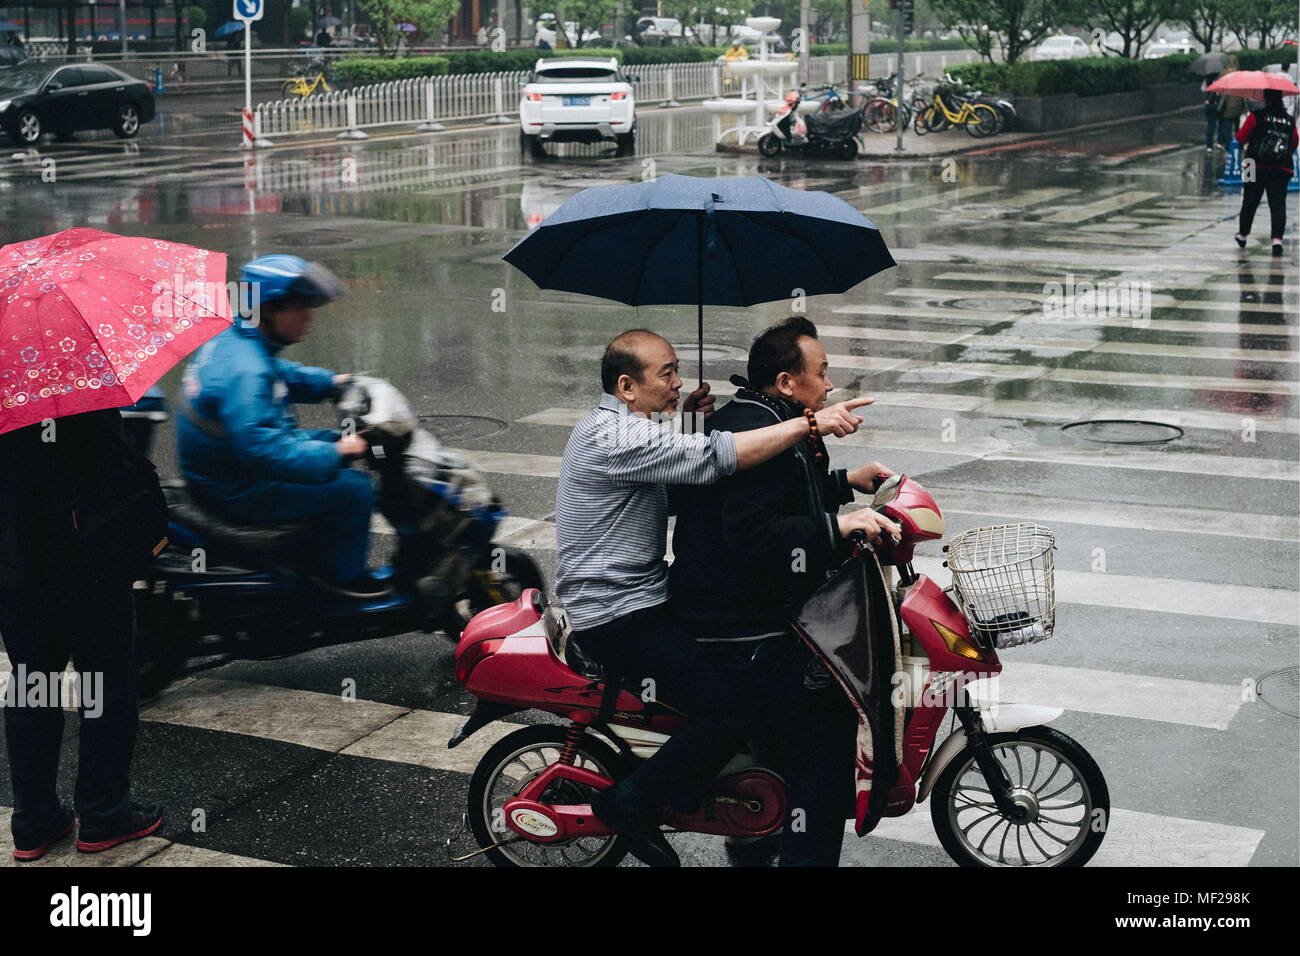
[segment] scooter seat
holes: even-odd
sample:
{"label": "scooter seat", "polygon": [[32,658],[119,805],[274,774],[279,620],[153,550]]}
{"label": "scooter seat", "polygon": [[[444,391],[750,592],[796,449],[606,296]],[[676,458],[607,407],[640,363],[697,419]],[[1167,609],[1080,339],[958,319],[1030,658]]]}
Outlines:
{"label": "scooter seat", "polygon": [[170,520],[199,535],[209,545],[218,549],[248,554],[277,555],[301,549],[308,544],[311,528],[305,523],[281,523],[247,524],[233,522],[197,504],[189,495],[183,482],[165,482],[163,488],[168,507]]}
{"label": "scooter seat", "polygon": [[576,673],[591,680],[602,680],[605,675],[603,666],[586,655],[573,639],[571,623],[563,607],[556,603],[549,603],[542,612],[542,621],[548,640],[557,657]]}

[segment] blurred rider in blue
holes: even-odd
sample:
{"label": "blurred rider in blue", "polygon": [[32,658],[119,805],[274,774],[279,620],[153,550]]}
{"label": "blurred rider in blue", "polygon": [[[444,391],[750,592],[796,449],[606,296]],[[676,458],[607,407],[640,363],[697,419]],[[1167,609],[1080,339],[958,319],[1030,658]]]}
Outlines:
{"label": "blurred rider in blue", "polygon": [[190,495],[199,505],[234,523],[255,524],[303,521],[312,523],[316,582],[340,594],[362,598],[384,594],[388,588],[366,572],[370,522],[374,496],[368,473],[349,468],[350,462],[365,455],[369,446],[362,437],[330,430],[300,430],[289,408],[292,402],[317,403],[336,397],[350,376],[283,360],[277,354],[286,346],[301,341],[312,330],[313,310],[343,296],[343,284],[324,266],[289,255],[269,255],[245,263],[238,278],[255,290],[255,320],[236,318],[234,327],[210,340],[191,358],[182,385],[182,415],[178,416],[178,455]]}

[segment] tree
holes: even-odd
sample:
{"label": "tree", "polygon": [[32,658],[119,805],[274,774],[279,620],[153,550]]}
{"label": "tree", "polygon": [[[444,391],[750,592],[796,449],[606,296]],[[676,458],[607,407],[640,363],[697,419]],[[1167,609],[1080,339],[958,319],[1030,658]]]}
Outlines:
{"label": "tree", "polygon": [[1222,30],[1223,14],[1223,0],[1174,0],[1170,10],[1170,16],[1185,24],[1192,36],[1202,47],[1204,52],[1210,52],[1216,44],[1216,39]]}
{"label": "tree", "polygon": [[1121,39],[1121,48],[1102,45],[1102,48],[1126,58],[1137,56],[1141,48],[1153,35],[1163,21],[1177,16],[1178,0],[1087,0],[1086,7],[1111,32],[1117,33]]}
{"label": "tree", "polygon": [[1243,47],[1255,46],[1261,49],[1272,49],[1292,30],[1294,11],[1288,0],[1220,0],[1223,21],[1225,30],[1232,33]]}
{"label": "tree", "polygon": [[397,24],[407,22],[412,23],[428,36],[437,36],[445,30],[449,21],[459,9],[460,0],[357,0],[357,5],[370,19],[380,55],[396,55],[399,36]]}
{"label": "tree", "polygon": [[931,0],[931,5],[943,26],[955,29],[985,59],[992,60],[994,49],[1001,49],[1004,62],[1013,63],[1055,30],[1058,21],[1066,16],[1073,5],[1069,0]]}

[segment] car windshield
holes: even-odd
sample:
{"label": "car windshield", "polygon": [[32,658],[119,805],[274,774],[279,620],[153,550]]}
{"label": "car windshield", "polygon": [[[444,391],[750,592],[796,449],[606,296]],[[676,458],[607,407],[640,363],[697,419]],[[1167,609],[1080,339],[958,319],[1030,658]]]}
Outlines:
{"label": "car windshield", "polygon": [[591,67],[566,67],[543,70],[534,74],[534,82],[617,82],[617,74],[607,68]]}
{"label": "car windshield", "polygon": [[14,92],[39,88],[51,71],[48,67],[18,66],[0,70],[0,90]]}

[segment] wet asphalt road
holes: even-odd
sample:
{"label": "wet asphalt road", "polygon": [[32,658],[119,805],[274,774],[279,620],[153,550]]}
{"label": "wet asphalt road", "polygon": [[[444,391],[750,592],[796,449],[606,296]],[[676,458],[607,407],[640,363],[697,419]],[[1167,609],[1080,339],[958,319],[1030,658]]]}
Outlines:
{"label": "wet asphalt road", "polygon": [[[513,126],[402,136],[357,144],[285,144],[247,158],[230,149],[235,127],[177,107],[135,144],[90,135],[0,163],[0,242],[82,225],[187,242],[228,253],[232,267],[256,255],[288,251],[326,262],[352,289],[290,358],[390,377],[447,443],[491,456],[488,476],[518,519],[511,529],[551,574],[555,474],[571,415],[596,399],[598,355],[607,339],[631,325],[658,329],[693,363],[694,310],[626,307],[537,289],[499,259],[516,239],[581,188],[670,172],[701,176],[764,175],[796,188],[830,190],[863,209],[881,228],[900,265],[843,296],[808,301],[844,393],[875,394],[865,442],[835,447],[836,466],[876,459],[921,479],[944,508],[950,533],[1003,520],[1035,520],[1057,531],[1060,611],[1053,641],[1004,653],[1011,692],[1068,710],[1054,726],[1084,742],[1105,772],[1116,814],[1098,864],[1296,864],[1297,720],[1264,702],[1243,700],[1243,682],[1297,664],[1297,264],[1293,231],[1279,260],[1261,242],[1265,213],[1246,253],[1231,244],[1237,200],[1214,187],[1193,114],[1008,150],[942,160],[867,164],[715,155],[713,119],[699,110],[646,113],[635,158],[580,146],[540,161],[521,160]],[[173,809],[166,833],[96,863],[443,864],[442,840],[457,827],[474,754],[441,745],[470,702],[453,680],[450,643],[439,636],[409,635],[211,670],[144,709],[135,768],[136,791]],[[923,807],[865,840],[845,838],[845,865],[948,865]],[[781,304],[707,311],[707,377],[716,384],[740,370],[749,338],[789,308]],[[1121,282],[1152,307],[1138,316],[1045,313],[1050,284],[1072,279]],[[1084,419],[1143,419],[1183,429],[1166,445],[1116,446],[1077,440],[1059,426]],[[673,837],[688,863],[725,863],[718,839]],[[174,472],[170,432],[155,454],[162,471]],[[1295,714],[1292,682],[1267,694]],[[75,767],[76,723],[70,721],[64,771]],[[339,686],[355,679],[358,702],[340,703]],[[325,409],[309,408],[303,424],[329,424]],[[207,832],[191,830],[192,808],[204,809]],[[12,805],[7,772],[0,774],[0,805]],[[41,182],[44,158],[54,159],[55,182]]]}

